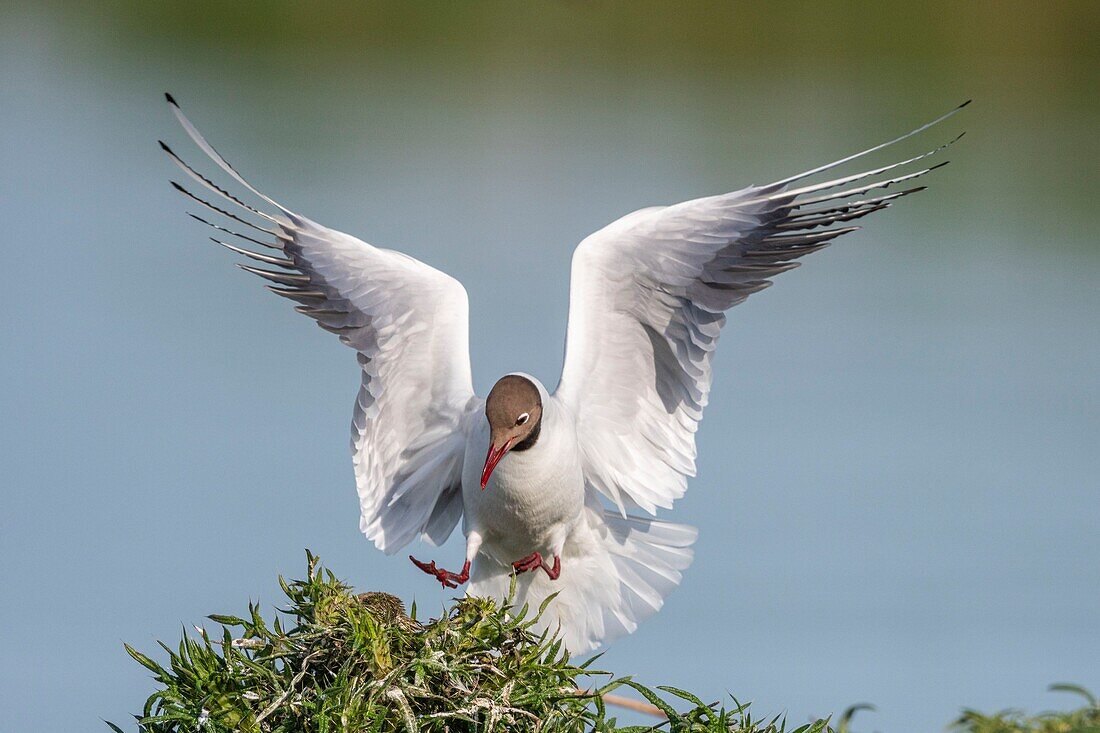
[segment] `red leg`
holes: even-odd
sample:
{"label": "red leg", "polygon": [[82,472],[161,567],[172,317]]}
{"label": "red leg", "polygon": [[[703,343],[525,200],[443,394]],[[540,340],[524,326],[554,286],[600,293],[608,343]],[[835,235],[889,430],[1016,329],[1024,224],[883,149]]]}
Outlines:
{"label": "red leg", "polygon": [[552,568],[547,567],[544,561],[541,566],[551,580],[556,580],[559,578],[561,570],[561,561],[560,556],[556,555],[554,557],[554,563]]}
{"label": "red leg", "polygon": [[419,561],[410,555],[409,558],[416,566],[424,572],[434,576],[444,587],[451,588],[456,588],[467,581],[468,582],[471,562],[467,559],[463,566],[461,573],[455,573],[436,567],[435,560],[430,563],[426,563]]}
{"label": "red leg", "polygon": [[542,558],[540,553],[536,551],[527,556],[516,561],[512,565],[514,569],[518,574],[536,569],[542,565]]}

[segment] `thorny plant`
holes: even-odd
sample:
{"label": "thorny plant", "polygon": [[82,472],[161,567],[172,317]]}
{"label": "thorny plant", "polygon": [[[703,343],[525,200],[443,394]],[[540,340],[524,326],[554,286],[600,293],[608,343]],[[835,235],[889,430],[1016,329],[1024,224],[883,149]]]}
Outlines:
{"label": "thorny plant", "polygon": [[[247,617],[213,615],[208,618],[221,626],[220,634],[185,635],[176,650],[160,643],[169,658],[164,665],[127,645],[128,654],[153,673],[158,686],[135,719],[141,733],[269,733],[538,731],[548,733],[637,733],[668,730],[672,733],[787,733],[783,717],[759,719],[735,699],[727,709],[674,687],[657,687],[661,694],[630,679],[590,669],[593,659],[576,666],[554,636],[532,630],[549,600],[536,612],[483,598],[460,598],[441,618],[422,624],[395,597],[382,593],[356,594],[307,551],[308,570],[305,579],[279,582],[289,602],[268,624],[252,602]],[[656,725],[619,727],[600,696],[620,687],[632,688],[667,717]],[[1001,720],[969,712],[956,725],[967,733],[1065,733],[1089,730],[1048,725],[1054,718],[1043,718],[1043,727],[1016,727],[1016,718],[999,728],[986,721]],[[821,718],[789,733],[833,733],[829,720]],[[836,733],[847,732],[853,713],[868,706],[853,706],[838,719]],[[1097,726],[1096,708],[1079,719]],[[107,723],[115,733],[124,733],[118,725]],[[669,700],[689,709],[679,712]]]}

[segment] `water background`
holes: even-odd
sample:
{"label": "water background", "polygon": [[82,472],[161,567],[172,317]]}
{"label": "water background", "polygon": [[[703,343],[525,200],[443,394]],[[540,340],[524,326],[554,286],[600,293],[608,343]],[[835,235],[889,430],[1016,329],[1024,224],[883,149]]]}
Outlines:
{"label": "water background", "polygon": [[[238,612],[249,598],[277,604],[276,573],[301,573],[306,546],[357,587],[392,591],[430,615],[448,596],[400,557],[385,558],[361,536],[346,442],[358,371],[351,353],[232,266],[166,183],[178,173],[156,149],[159,136],[190,151],[159,95],[170,89],[207,136],[263,190],[314,219],[425,260],[459,278],[470,291],[475,386],[483,395],[499,375],[521,368],[553,386],[560,371],[571,249],[585,235],[632,209],[767,182],[884,140],[973,97],[967,112],[896,153],[913,154],[968,130],[926,192],[906,200],[731,312],[699,441],[699,474],[670,517],[701,527],[696,561],[661,613],[608,651],[598,666],[719,699],[729,692],[796,723],[868,700],[879,710],[856,718],[856,729],[912,733],[940,730],[963,706],[1047,708],[1072,703],[1044,689],[1066,679],[1100,690],[1100,246],[1097,234],[1097,6],[1012,3],[835,5],[623,4],[334,5],[9,3],[0,8],[0,206],[6,278],[0,290],[0,705],[3,731],[104,731],[100,717],[123,723],[153,689],[149,675],[122,652],[123,640],[149,652],[212,612]],[[454,539],[444,549],[412,549],[455,564],[463,549]]]}

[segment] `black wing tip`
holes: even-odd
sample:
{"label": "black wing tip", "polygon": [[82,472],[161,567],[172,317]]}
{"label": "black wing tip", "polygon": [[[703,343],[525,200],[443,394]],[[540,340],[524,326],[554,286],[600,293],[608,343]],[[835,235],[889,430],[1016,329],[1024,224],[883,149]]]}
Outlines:
{"label": "black wing tip", "polygon": [[179,106],[174,97],[169,93],[165,91],[164,95],[167,102],[174,107],[179,108]]}
{"label": "black wing tip", "polygon": [[967,100],[958,106],[956,109],[960,109],[964,108],[972,103],[973,99],[972,98]]}
{"label": "black wing tip", "polygon": [[174,154],[170,147],[162,140],[157,139],[158,145],[162,150],[170,155],[174,155]]}

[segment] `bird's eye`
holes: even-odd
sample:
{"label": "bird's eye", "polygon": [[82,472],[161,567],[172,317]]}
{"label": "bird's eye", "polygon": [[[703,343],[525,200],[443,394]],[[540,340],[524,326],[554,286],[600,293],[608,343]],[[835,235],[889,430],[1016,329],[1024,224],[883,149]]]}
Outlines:
{"label": "bird's eye", "polygon": [[515,424],[518,426],[524,425],[529,419],[529,414],[525,412],[519,415],[517,419]]}

